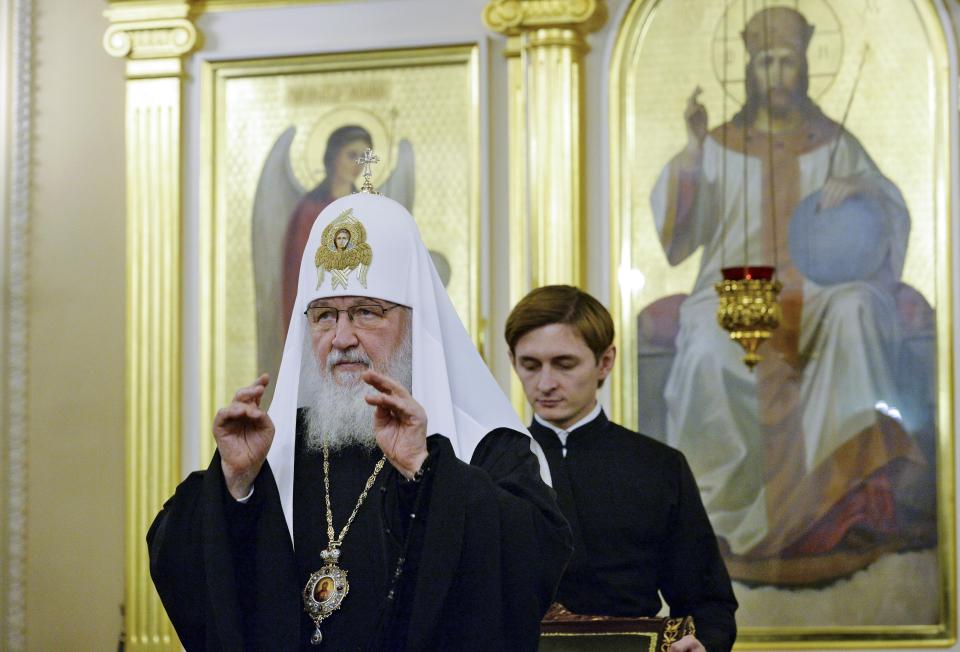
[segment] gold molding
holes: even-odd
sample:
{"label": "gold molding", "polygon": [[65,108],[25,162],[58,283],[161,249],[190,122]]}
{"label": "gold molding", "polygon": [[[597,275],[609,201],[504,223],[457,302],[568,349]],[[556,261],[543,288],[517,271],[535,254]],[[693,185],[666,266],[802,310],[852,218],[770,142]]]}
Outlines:
{"label": "gold molding", "polygon": [[138,79],[179,77],[183,75],[183,58],[201,45],[202,36],[192,21],[196,14],[187,0],[175,0],[156,2],[138,0],[134,1],[114,1],[104,14],[111,22],[104,35],[102,43],[106,52],[112,56],[127,59],[127,80]]}
{"label": "gold molding", "polygon": [[103,37],[103,47],[110,56],[127,59],[126,123],[127,243],[126,391],[125,644],[128,650],[179,650],[178,638],[151,583],[145,539],[147,528],[167,497],[172,494],[181,477],[181,319],[182,143],[183,59],[200,44],[200,35],[192,21],[190,4],[183,0],[154,2],[115,2],[103,13],[111,22]]}
{"label": "gold molding", "polygon": [[105,17],[112,23],[118,23],[132,21],[154,21],[171,18],[186,18],[191,15],[193,3],[189,0],[108,0],[109,7],[104,11]]}
{"label": "gold molding", "polygon": [[484,9],[483,18],[486,25],[494,31],[511,36],[528,30],[546,27],[570,27],[584,34],[599,29],[605,23],[608,14],[605,0],[492,0]]}
{"label": "gold molding", "polygon": [[124,20],[138,20],[142,18],[149,20],[160,18],[171,14],[194,17],[211,12],[224,12],[268,8],[279,8],[308,5],[322,5],[369,2],[369,0],[181,0],[109,0],[110,7],[105,13],[112,23],[121,21],[113,16],[118,13],[123,13],[128,17]]}
{"label": "gold molding", "polygon": [[348,2],[361,2],[365,0],[191,0],[192,8],[199,13],[206,12],[231,11],[262,8],[276,8],[312,4],[342,4]]}
{"label": "gold molding", "polygon": [[108,54],[115,57],[125,57],[129,59],[150,59],[176,57],[189,53],[198,43],[198,32],[192,22],[184,17],[151,21],[137,21],[116,23],[110,26],[104,34],[103,45]]}
{"label": "gold molding", "polygon": [[[531,287],[529,256],[527,247],[528,232],[526,181],[526,138],[514,136],[525,133],[527,116],[523,80],[524,61],[521,36],[508,36],[504,54],[507,61],[508,89],[508,132],[510,136],[508,146],[508,223],[509,251],[508,294],[511,307],[515,305]],[[510,398],[514,408],[525,421],[529,418],[529,406],[526,400],[522,385],[516,373],[510,373]]]}

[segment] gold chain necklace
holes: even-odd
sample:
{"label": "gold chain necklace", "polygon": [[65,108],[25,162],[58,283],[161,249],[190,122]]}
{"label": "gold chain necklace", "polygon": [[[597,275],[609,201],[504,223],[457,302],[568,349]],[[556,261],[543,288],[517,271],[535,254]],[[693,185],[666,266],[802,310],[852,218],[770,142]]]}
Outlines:
{"label": "gold chain necklace", "polygon": [[323,460],[328,547],[320,553],[325,564],[318,570],[312,573],[303,591],[304,610],[308,612],[317,627],[311,639],[311,644],[318,645],[322,642],[321,622],[339,608],[349,589],[346,570],[338,566],[341,545],[352,523],[384,465],[386,460],[385,455],[377,462],[373,471],[367,480],[354,508],[338,537],[334,536],[333,518],[330,497],[329,468],[329,450],[325,438],[323,444]]}

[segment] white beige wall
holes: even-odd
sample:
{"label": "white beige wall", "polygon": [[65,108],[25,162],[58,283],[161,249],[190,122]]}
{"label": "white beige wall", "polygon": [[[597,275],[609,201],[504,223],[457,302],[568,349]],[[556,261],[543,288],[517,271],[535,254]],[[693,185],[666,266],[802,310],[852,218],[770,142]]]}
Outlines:
{"label": "white beige wall", "polygon": [[106,55],[100,43],[107,24],[101,13],[106,4],[96,0],[34,0],[33,181],[29,244],[29,373],[26,600],[28,650],[114,650],[122,622],[119,610],[123,595],[124,234],[124,63]]}

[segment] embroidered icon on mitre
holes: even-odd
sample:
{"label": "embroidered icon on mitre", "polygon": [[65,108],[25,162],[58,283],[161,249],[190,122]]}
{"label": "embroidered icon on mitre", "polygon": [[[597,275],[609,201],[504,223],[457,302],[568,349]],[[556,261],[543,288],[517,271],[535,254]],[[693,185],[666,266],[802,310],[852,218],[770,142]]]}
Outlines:
{"label": "embroidered icon on mitre", "polygon": [[364,226],[352,215],[352,207],[344,211],[325,228],[321,236],[321,246],[316,250],[315,261],[318,276],[317,289],[320,289],[325,277],[325,272],[329,272],[332,278],[331,285],[334,290],[341,286],[346,289],[348,285],[349,276],[352,271],[357,270],[357,278],[361,285],[366,289],[366,275],[372,260],[372,249],[366,241],[366,232]]}

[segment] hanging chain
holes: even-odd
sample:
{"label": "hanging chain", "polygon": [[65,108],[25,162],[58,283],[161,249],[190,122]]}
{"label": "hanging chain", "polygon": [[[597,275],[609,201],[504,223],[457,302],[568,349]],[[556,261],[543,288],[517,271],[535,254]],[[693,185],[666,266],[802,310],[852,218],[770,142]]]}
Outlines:
{"label": "hanging chain", "polygon": [[330,548],[339,548],[347,532],[369,492],[376,480],[386,461],[385,455],[378,461],[372,473],[367,480],[365,486],[358,499],[345,525],[337,538],[334,537],[333,519],[330,496],[329,469],[329,449],[325,439],[323,443],[324,467],[324,479],[328,544]]}
{"label": "hanging chain", "polygon": [[[727,130],[728,100],[727,96],[728,90],[728,45],[728,25],[729,11],[725,10],[723,14],[723,56],[722,93],[722,105],[721,138],[722,142],[721,161],[721,197],[720,201],[721,211],[725,211],[726,207],[728,143]],[[721,241],[720,245],[721,265],[721,270],[726,267],[726,256],[727,224],[726,215],[721,214]]]}
{"label": "hanging chain", "polygon": [[[767,99],[767,128],[769,197],[772,228],[771,230],[774,272],[776,276],[778,269],[778,251],[779,247],[776,186],[775,179],[774,146],[774,133],[770,114],[772,93],[770,71],[770,61],[765,67],[765,75]],[[767,4],[764,0],[763,11],[764,49],[769,51],[770,47],[769,38]],[[783,71],[780,71],[782,84]]]}
{"label": "hanging chain", "polygon": [[[742,202],[744,214],[743,228],[744,254],[743,267],[746,268],[749,264],[749,185],[747,141],[747,133],[748,127],[746,118],[741,123],[741,134],[743,154],[743,197]],[[742,17],[744,28],[746,31],[747,19],[747,2],[744,0],[742,7]],[[751,74],[748,63],[747,74]]]}

